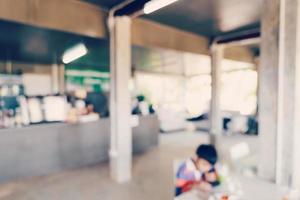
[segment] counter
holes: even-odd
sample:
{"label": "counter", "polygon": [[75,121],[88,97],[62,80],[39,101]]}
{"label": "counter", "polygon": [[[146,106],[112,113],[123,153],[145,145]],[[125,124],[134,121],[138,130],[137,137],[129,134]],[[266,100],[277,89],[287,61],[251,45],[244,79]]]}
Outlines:
{"label": "counter", "polygon": [[[108,153],[110,141],[109,139],[110,133],[110,119],[102,119],[98,121],[72,125],[63,123],[43,125],[38,125],[22,128],[8,129],[0,130],[0,181],[4,181],[19,178],[44,175],[67,169],[77,168],[87,166],[94,165],[108,160]],[[139,153],[157,145],[158,141],[159,127],[158,120],[156,115],[144,116],[139,118],[139,125],[133,129],[133,153]]]}

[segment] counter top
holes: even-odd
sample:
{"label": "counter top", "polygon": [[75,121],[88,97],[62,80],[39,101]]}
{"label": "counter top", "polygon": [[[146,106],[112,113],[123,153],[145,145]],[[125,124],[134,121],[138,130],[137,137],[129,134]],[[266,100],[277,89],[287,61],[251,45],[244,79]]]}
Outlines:
{"label": "counter top", "polygon": [[[31,176],[44,175],[66,169],[82,167],[96,164],[108,160],[108,155],[110,140],[110,125],[109,118],[105,118],[97,121],[75,124],[57,123],[36,125],[20,128],[4,129],[0,131],[0,181],[13,179]],[[142,152],[157,145],[158,143],[159,123],[156,115],[140,116],[138,126],[133,128],[133,152],[136,153]]]}

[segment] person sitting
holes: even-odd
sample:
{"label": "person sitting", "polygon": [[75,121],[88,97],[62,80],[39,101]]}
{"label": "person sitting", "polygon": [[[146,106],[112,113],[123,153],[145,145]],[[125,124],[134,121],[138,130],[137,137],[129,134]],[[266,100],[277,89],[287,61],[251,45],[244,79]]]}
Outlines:
{"label": "person sitting", "polygon": [[198,187],[200,189],[205,192],[210,192],[214,186],[219,185],[218,175],[215,169],[215,165],[217,162],[218,157],[217,152],[214,146],[210,145],[201,145],[197,148],[195,157],[189,159],[180,165],[178,170],[176,174],[176,188],[175,195],[178,196],[183,193],[189,191],[194,188]]}

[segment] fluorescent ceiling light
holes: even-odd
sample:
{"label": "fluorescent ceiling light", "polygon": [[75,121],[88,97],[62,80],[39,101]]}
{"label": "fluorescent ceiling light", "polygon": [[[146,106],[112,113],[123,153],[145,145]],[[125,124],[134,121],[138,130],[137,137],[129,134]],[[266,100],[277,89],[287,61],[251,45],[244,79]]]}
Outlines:
{"label": "fluorescent ceiling light", "polygon": [[85,45],[81,43],[82,44],[79,44],[65,51],[65,53],[63,55],[62,59],[63,63],[67,64],[70,63],[75,60],[87,54],[88,50]]}
{"label": "fluorescent ceiling light", "polygon": [[173,3],[179,0],[152,0],[150,1],[149,2],[145,4],[144,8],[144,12],[145,14],[149,14],[156,11]]}

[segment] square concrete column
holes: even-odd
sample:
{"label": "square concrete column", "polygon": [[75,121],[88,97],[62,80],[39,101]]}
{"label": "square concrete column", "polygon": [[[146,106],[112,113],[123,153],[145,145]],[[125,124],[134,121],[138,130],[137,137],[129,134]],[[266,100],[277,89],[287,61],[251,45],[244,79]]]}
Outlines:
{"label": "square concrete column", "polygon": [[110,170],[112,179],[120,183],[128,181],[131,179],[132,162],[132,132],[130,122],[130,116],[131,116],[129,84],[131,69],[131,22],[130,17],[116,17],[110,20],[110,61],[111,85],[110,108],[111,130],[110,159]]}
{"label": "square concrete column", "polygon": [[66,91],[65,75],[65,66],[66,65],[62,64],[58,66],[58,89],[60,90],[58,90],[60,94],[64,94]]}
{"label": "square concrete column", "polygon": [[220,105],[221,91],[222,66],[223,54],[223,47],[221,46],[213,46],[211,50],[211,65],[212,63],[211,71],[212,85],[211,98],[211,103],[210,124],[210,133],[212,137],[212,142],[214,142],[214,136],[222,134],[223,128],[221,109]]}
{"label": "square concrete column", "polygon": [[51,79],[52,89],[52,93],[56,94],[57,93],[59,92],[59,65],[57,64],[53,64],[51,67]]}
{"label": "square concrete column", "polygon": [[[300,91],[297,86],[299,66],[298,59],[300,58],[299,53],[299,24],[299,0],[265,0],[264,3],[262,19],[262,30],[261,59],[259,70],[259,131],[261,144],[259,164],[259,174],[266,179],[273,180],[282,185],[295,185],[297,177],[294,175],[300,168],[299,161],[299,152],[298,148],[300,140],[294,140],[299,137],[300,130],[298,125],[300,118],[299,114],[300,110],[297,104],[300,100],[298,96]],[[298,159],[294,156],[297,155]]]}
{"label": "square concrete column", "polygon": [[[295,56],[295,63],[293,66],[295,67],[294,74],[294,79],[292,79],[295,86],[291,88],[294,89],[293,99],[292,100],[294,104],[293,107],[294,108],[293,113],[293,136],[292,140],[293,148],[293,157],[292,180],[292,187],[296,188],[300,191],[300,0],[289,0],[288,2],[292,1],[292,2],[289,8],[290,9],[294,10],[294,14],[290,15],[292,13],[288,13],[287,24],[288,24],[290,19],[293,19],[293,24],[289,24],[290,31],[295,31],[293,33],[295,37],[296,41],[294,42],[291,41],[289,44],[295,46],[295,49],[292,49]],[[288,12],[290,11],[285,11]]]}

